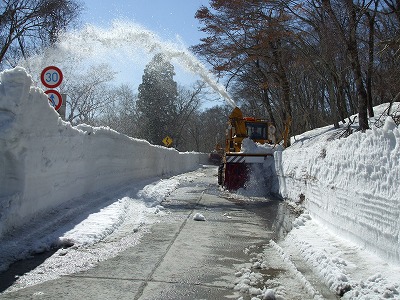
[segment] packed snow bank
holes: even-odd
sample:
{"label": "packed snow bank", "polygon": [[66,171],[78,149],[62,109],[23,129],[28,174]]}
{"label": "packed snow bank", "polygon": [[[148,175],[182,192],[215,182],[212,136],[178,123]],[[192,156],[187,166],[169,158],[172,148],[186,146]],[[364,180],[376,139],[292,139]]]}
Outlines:
{"label": "packed snow bank", "polygon": [[285,239],[280,245],[284,249],[289,260],[300,256],[328,288],[337,295],[343,296],[341,299],[400,299],[400,265],[389,264],[387,260],[368,251],[353,242],[339,236],[311,217],[306,212],[295,220],[294,224],[295,228],[287,235]]}
{"label": "packed snow bank", "polygon": [[48,103],[48,98],[41,89],[32,86],[32,79],[23,68],[18,67],[14,69],[5,71],[0,74],[0,237],[12,228],[18,227],[41,212],[52,208],[85,194],[111,188],[135,180],[150,177],[181,173],[197,168],[199,164],[207,161],[207,155],[196,153],[181,153],[175,150],[152,145],[143,140],[134,139],[118,133],[108,128],[96,128],[85,125],[74,127],[63,121]]}
{"label": "packed snow bank", "polygon": [[249,138],[244,138],[241,147],[241,153],[252,154],[260,154],[265,155],[263,164],[249,164],[250,170],[249,177],[244,188],[241,188],[235,192],[240,195],[251,196],[257,196],[264,197],[267,195],[279,197],[279,183],[275,167],[274,153],[278,151],[282,151],[283,147],[279,145],[261,144]]}
{"label": "packed snow bank", "polygon": [[283,146],[279,145],[261,144],[253,141],[252,139],[248,138],[244,138],[242,142],[241,148],[241,152],[251,154],[274,154],[274,152],[283,150]]}
{"label": "packed snow bank", "polygon": [[[308,132],[296,137],[291,147],[281,152],[275,152],[275,161],[279,178],[280,190],[282,197],[299,202],[304,201],[304,205],[312,217],[320,222],[330,230],[338,235],[353,241],[363,248],[384,258],[389,262],[400,263],[400,198],[399,194],[400,178],[400,133],[392,118],[388,117],[382,128],[373,128],[363,133],[357,131],[346,138],[336,139],[339,131],[330,126]],[[388,104],[375,107],[375,112],[378,116]]]}

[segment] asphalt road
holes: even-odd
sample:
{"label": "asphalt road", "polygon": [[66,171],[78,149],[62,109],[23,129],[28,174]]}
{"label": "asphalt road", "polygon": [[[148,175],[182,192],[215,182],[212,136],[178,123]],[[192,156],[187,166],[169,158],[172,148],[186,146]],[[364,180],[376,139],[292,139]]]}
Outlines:
{"label": "asphalt road", "polygon": [[[249,294],[242,294],[234,289],[238,268],[251,260],[251,252],[260,252],[270,239],[277,240],[287,229],[285,223],[290,224],[290,214],[283,208],[281,201],[262,198],[249,198],[231,197],[229,193],[221,192],[216,184],[216,168],[207,168],[208,175],[177,189],[162,204],[169,213],[161,221],[152,225],[148,233],[144,234],[139,244],[122,252],[114,258],[101,262],[95,267],[89,270],[42,283],[13,292],[1,294],[0,299],[128,299],[132,300],[159,299],[237,299],[242,296],[246,299],[251,299]],[[287,292],[286,299],[310,299],[310,297],[288,270],[280,269],[279,273],[272,265],[270,269],[262,270],[262,276],[271,278],[278,274],[289,278],[290,285],[295,286],[296,293]],[[199,212],[205,217],[205,221],[197,221],[192,218]],[[271,260],[276,260],[278,256],[271,253]]]}

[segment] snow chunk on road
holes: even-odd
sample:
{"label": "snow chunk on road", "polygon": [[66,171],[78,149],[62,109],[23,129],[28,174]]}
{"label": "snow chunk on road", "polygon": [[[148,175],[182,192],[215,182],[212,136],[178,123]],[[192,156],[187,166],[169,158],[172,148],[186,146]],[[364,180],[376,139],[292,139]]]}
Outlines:
{"label": "snow chunk on road", "polygon": [[204,216],[205,215],[200,214],[202,213],[197,213],[193,216],[193,220],[198,221],[204,221],[206,220]]}

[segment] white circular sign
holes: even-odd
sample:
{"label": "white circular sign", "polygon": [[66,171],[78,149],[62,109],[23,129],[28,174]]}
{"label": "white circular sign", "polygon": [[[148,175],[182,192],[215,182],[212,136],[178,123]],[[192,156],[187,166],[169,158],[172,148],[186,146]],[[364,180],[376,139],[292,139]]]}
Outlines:
{"label": "white circular sign", "polygon": [[48,88],[53,88],[58,87],[61,83],[63,79],[63,75],[60,69],[54,66],[48,66],[42,71],[41,76],[41,80],[42,84]]}

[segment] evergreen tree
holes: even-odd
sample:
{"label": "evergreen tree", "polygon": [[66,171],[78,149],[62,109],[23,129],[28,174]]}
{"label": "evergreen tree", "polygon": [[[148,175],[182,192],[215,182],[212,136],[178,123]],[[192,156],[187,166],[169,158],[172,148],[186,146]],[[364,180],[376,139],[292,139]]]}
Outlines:
{"label": "evergreen tree", "polygon": [[171,137],[174,120],[176,116],[175,109],[175,105],[178,94],[177,89],[177,83],[172,79],[175,74],[174,66],[166,60],[163,54],[156,54],[144,70],[144,74],[142,77],[142,82],[139,86],[138,91],[138,97],[137,104],[139,137],[143,138],[154,144],[162,144],[162,141],[167,135]]}

